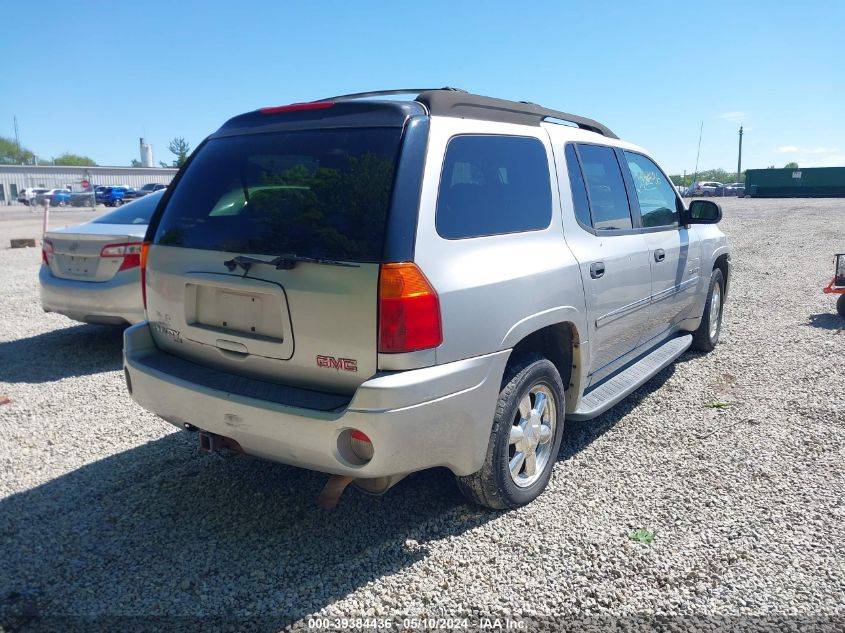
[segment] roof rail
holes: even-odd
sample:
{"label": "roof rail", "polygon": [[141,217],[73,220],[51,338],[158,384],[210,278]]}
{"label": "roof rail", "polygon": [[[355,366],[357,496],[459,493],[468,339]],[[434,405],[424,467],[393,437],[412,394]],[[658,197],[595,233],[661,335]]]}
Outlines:
{"label": "roof rail", "polygon": [[619,139],[609,128],[594,120],[564,112],[553,110],[528,102],[518,102],[460,92],[439,90],[429,90],[419,94],[416,100],[426,106],[432,115],[452,116],[531,125],[537,125],[548,119],[556,119],[571,123],[582,129],[594,132],[610,138]]}
{"label": "roof rail", "polygon": [[462,89],[451,87],[441,88],[383,90],[348,94],[325,98],[316,101],[344,101],[374,97],[410,94],[417,94],[415,100],[425,106],[431,115],[437,115],[486,120],[539,126],[541,122],[550,119],[559,120],[573,124],[578,127],[614,139],[619,139],[610,129],[595,120],[564,112],[549,109],[528,101],[512,101],[472,94]]}
{"label": "roof rail", "polygon": [[339,101],[360,99],[374,97],[397,95],[412,94],[418,95],[422,93],[433,91],[448,91],[465,93],[466,91],[458,88],[448,87],[440,88],[404,89],[397,89],[373,91],[340,95],[318,100],[316,101]]}

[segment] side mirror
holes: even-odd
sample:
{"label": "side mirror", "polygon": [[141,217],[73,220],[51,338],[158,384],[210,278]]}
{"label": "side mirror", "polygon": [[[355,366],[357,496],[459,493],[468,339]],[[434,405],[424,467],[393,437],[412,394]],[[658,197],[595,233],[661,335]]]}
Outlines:
{"label": "side mirror", "polygon": [[722,210],[720,205],[709,200],[697,199],[691,202],[688,209],[685,214],[686,224],[716,224],[720,222],[722,218]]}

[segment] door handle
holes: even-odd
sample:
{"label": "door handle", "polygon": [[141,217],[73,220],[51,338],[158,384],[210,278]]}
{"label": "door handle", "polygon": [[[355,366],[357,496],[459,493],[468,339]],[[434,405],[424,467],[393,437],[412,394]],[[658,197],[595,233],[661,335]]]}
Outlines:
{"label": "door handle", "polygon": [[597,279],[603,276],[605,272],[605,264],[602,262],[593,262],[590,267],[590,275],[592,279]]}
{"label": "door handle", "polygon": [[662,249],[656,249],[654,252],[654,258],[655,262],[660,262],[664,261],[665,257],[665,251]]}

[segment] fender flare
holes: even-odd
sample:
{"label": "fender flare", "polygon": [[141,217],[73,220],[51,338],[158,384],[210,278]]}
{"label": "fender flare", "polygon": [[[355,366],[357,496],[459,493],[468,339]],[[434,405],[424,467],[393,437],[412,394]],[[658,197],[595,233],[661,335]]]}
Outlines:
{"label": "fender flare", "polygon": [[526,317],[514,324],[506,334],[501,345],[501,349],[511,349],[527,336],[546,327],[570,322],[574,328],[572,361],[573,367],[567,392],[566,410],[570,412],[575,410],[587,383],[590,354],[590,350],[588,338],[588,326],[585,313],[572,306],[558,306]]}
{"label": "fender flare", "polygon": [[587,343],[587,324],[585,315],[573,306],[558,306],[526,317],[514,324],[506,334],[499,349],[506,349],[514,347],[517,343],[530,334],[545,327],[566,322],[574,323],[577,337],[576,343]]}

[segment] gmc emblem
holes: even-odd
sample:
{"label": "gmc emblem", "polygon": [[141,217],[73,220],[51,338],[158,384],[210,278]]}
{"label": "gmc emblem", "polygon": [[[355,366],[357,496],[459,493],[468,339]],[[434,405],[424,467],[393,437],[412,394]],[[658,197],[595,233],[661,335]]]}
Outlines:
{"label": "gmc emblem", "polygon": [[357,372],[357,360],[345,358],[335,358],[330,356],[316,355],[316,361],[318,366],[324,368],[332,368],[338,370],[353,372]]}

